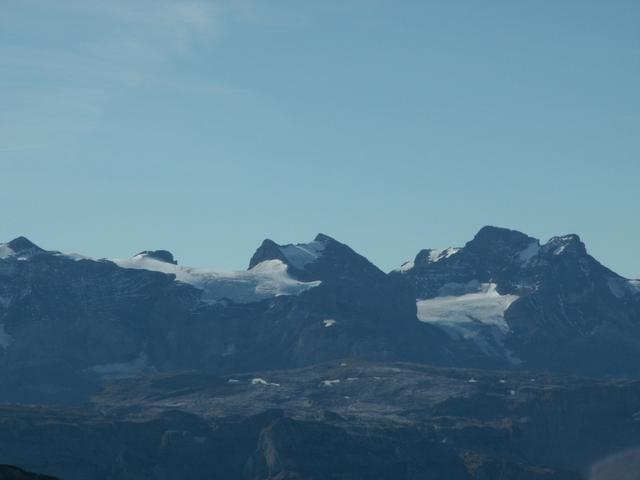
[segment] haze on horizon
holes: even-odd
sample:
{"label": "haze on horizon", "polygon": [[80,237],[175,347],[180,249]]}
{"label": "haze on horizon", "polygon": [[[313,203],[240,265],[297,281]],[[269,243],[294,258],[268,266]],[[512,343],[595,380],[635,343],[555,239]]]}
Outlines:
{"label": "haze on horizon", "polygon": [[282,243],[308,241],[321,231],[347,244],[387,271],[425,248],[463,245],[485,224],[517,229],[545,241],[554,234],[579,233],[593,257],[624,276],[640,278],[638,203],[640,171],[640,3],[635,1],[471,2],[330,0],[325,2],[245,1],[5,0],[0,11],[0,201],[7,213],[0,227],[0,243],[23,234],[44,248],[104,257],[124,258],[144,249],[170,249],[182,264],[230,269],[243,269],[263,237]]}

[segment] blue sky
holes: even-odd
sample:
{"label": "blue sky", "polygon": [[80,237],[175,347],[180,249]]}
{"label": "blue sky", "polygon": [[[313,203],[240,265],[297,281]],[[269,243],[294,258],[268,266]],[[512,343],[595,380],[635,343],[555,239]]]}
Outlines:
{"label": "blue sky", "polygon": [[0,201],[3,206],[0,241],[24,234],[46,248],[106,257],[126,257],[142,249],[167,248],[184,264],[229,269],[244,268],[259,242],[267,236],[281,243],[306,241],[322,231],[352,246],[382,268],[391,270],[423,248],[465,244],[483,224],[519,229],[544,240],[555,234],[579,233],[594,256],[624,275],[640,278],[640,157],[640,1],[363,1],[255,1],[3,0],[0,10]]}

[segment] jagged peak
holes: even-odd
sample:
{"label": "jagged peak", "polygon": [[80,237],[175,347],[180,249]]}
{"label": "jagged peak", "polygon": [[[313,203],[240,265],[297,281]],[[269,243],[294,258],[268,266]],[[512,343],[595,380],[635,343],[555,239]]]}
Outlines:
{"label": "jagged peak", "polygon": [[23,236],[20,236],[5,244],[0,244],[0,259],[5,259],[17,257],[20,259],[30,258],[33,254],[38,254],[45,251]]}
{"label": "jagged peak", "polygon": [[527,247],[538,240],[516,230],[512,230],[505,228],[490,226],[486,226],[480,229],[471,241],[467,242],[463,250],[467,252],[473,252],[476,254],[495,259],[500,258],[504,261],[507,261],[515,255],[527,248]]}
{"label": "jagged peak", "polygon": [[258,248],[252,257],[249,264],[249,269],[266,260],[280,260],[290,267],[300,270],[304,269],[306,265],[315,261],[321,256],[327,246],[331,244],[340,244],[334,238],[322,233],[318,233],[312,242],[304,243],[299,243],[279,244],[270,239],[265,239]]}
{"label": "jagged peak", "polygon": [[323,243],[325,244],[333,242],[337,243],[337,241],[333,238],[327,235],[322,233],[318,233],[315,238],[314,241]]}
{"label": "jagged peak", "polygon": [[260,263],[267,260],[280,260],[289,266],[299,270],[304,269],[306,265],[315,261],[321,256],[327,244],[336,241],[325,235],[319,233],[312,242],[304,243],[280,245],[269,239],[264,240],[251,259],[249,269]]}
{"label": "jagged peak", "polygon": [[520,249],[525,248],[520,254],[531,253],[539,249],[543,252],[558,255],[565,253],[574,253],[580,255],[584,255],[587,253],[585,245],[577,234],[569,234],[553,237],[545,244],[541,246],[538,239],[529,236],[519,231],[500,227],[490,226],[485,226],[475,235],[474,239],[467,243],[467,246],[478,247],[490,247],[500,244]]}
{"label": "jagged peak", "polygon": [[172,253],[166,250],[154,250],[150,251],[146,250],[135,255],[135,257],[142,257],[151,258],[163,262],[172,264],[177,265],[178,262],[174,258]]}
{"label": "jagged peak", "polygon": [[6,244],[7,248],[8,247],[17,254],[31,252],[40,252],[44,250],[32,242],[24,236],[19,236]]}
{"label": "jagged peak", "polygon": [[473,242],[478,242],[491,241],[489,242],[501,241],[510,243],[514,243],[533,240],[533,238],[519,231],[501,227],[492,226],[488,225],[483,227],[477,232],[472,241]]}
{"label": "jagged peak", "polygon": [[448,258],[456,254],[461,249],[452,247],[449,247],[445,249],[424,249],[419,252],[416,256],[414,262],[415,265],[422,265],[435,263]]}
{"label": "jagged peak", "polygon": [[545,252],[555,255],[570,254],[586,255],[587,253],[585,245],[577,234],[569,234],[561,236],[554,236],[542,247]]}
{"label": "jagged peak", "polygon": [[249,268],[253,269],[257,264],[270,260],[280,260],[286,265],[289,273],[295,278],[306,281],[315,280],[327,281],[336,277],[342,278],[351,277],[363,274],[384,276],[386,274],[364,257],[348,246],[323,233],[319,233],[311,242],[306,243],[286,244],[282,245],[268,239],[262,242],[251,259]]}
{"label": "jagged peak", "polygon": [[268,260],[280,260],[286,263],[286,258],[281,250],[281,246],[271,239],[265,239],[257,249],[251,258],[249,264],[249,269],[251,269],[261,262]]}

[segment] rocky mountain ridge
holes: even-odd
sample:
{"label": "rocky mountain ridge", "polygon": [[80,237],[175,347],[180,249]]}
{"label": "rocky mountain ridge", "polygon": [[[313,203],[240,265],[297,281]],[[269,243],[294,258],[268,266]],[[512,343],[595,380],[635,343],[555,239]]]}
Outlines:
{"label": "rocky mountain ridge", "polygon": [[[635,281],[624,278],[602,265],[587,253],[586,247],[577,235],[554,237],[542,246],[538,240],[519,232],[493,227],[485,227],[461,249],[450,250],[448,255],[434,258],[429,249],[420,252],[412,264],[391,273],[406,279],[415,287],[419,310],[426,310],[421,320],[440,325],[451,334],[475,344],[489,355],[503,358],[510,363],[523,364],[530,368],[539,368],[576,373],[613,376],[638,375],[635,360],[640,350],[640,292]],[[462,314],[447,316],[448,309]]]}
{"label": "rocky mountain ridge", "polygon": [[640,428],[640,347],[640,294],[637,283],[619,276],[593,259],[576,235],[558,237],[545,244],[519,232],[487,226],[462,248],[420,251],[413,262],[387,274],[347,246],[321,233],[310,243],[281,245],[266,239],[256,251],[246,272],[219,272],[183,266],[167,250],[145,250],[128,259],[105,260],[45,250],[22,237],[0,246],[0,462],[73,479],[233,478],[251,480],[375,479],[546,480],[618,480],[639,461]]}
{"label": "rocky mountain ridge", "polygon": [[486,226],[464,248],[420,252],[411,266],[387,274],[347,246],[322,233],[308,244],[280,245],[266,239],[253,255],[247,272],[214,272],[178,265],[170,251],[146,250],[127,260],[94,259],[44,250],[22,237],[0,246],[0,397],[6,401],[33,402],[82,401],[106,379],[189,369],[221,374],[269,368],[295,368],[339,358],[406,361],[456,366],[544,370],[596,376],[640,376],[640,367],[635,359],[640,352],[640,291],[633,282],[619,276],[593,259],[577,236],[556,237],[544,245],[522,233]]}

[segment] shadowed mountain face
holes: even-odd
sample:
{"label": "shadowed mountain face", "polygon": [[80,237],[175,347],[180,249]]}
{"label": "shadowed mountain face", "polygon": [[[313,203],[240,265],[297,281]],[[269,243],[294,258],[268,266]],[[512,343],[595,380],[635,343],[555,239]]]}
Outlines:
{"label": "shadowed mountain face", "polygon": [[9,465],[0,465],[0,480],[57,480],[56,478],[46,475],[42,475],[31,473],[17,467]]}

